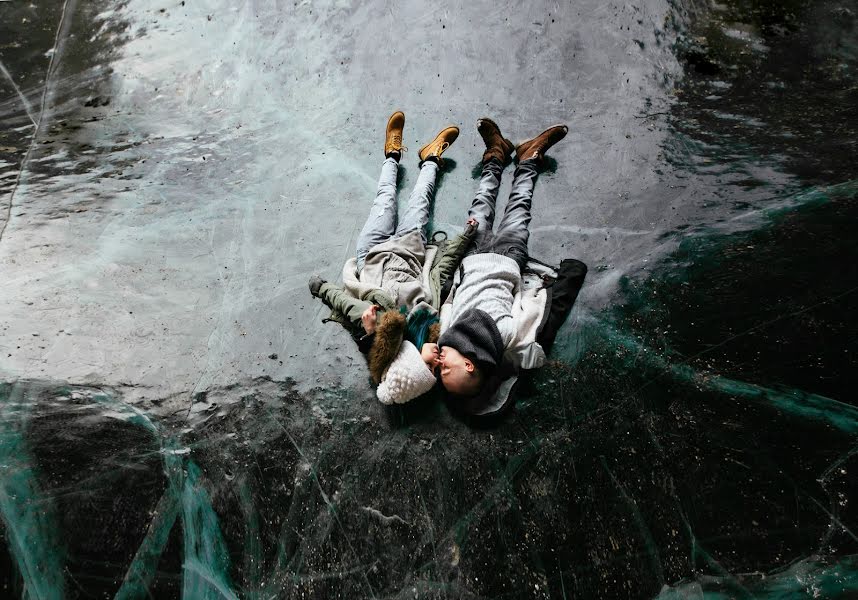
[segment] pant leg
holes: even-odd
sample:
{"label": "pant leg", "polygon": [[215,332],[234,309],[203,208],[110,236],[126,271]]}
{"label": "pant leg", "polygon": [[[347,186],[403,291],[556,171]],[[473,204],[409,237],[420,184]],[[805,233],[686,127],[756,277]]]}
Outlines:
{"label": "pant leg", "polygon": [[528,259],[529,226],[531,219],[531,209],[533,192],[538,174],[536,160],[526,160],[521,162],[516,169],[509,199],[492,243],[492,251],[515,259],[523,269]]}
{"label": "pant leg", "polygon": [[371,248],[386,241],[393,236],[396,224],[396,182],[399,163],[390,157],[383,162],[376,196],[366,222],[358,237],[356,254],[358,273],[362,270],[366,256]]}
{"label": "pant leg", "polygon": [[354,327],[362,327],[361,316],[365,310],[371,306],[370,302],[360,300],[349,295],[339,286],[327,282],[321,285],[319,296],[322,301],[333,310],[338,311],[348,318]]}
{"label": "pant leg", "polygon": [[500,161],[494,159],[484,162],[479,186],[468,213],[469,218],[473,218],[479,223],[475,239],[468,254],[481,252],[486,242],[493,237],[491,232],[494,222],[497,198],[504,166]]}
{"label": "pant leg", "polygon": [[426,226],[428,222],[430,206],[434,196],[439,165],[432,160],[423,161],[417,181],[408,201],[408,205],[405,213],[401,219],[395,233],[396,238],[412,231],[420,230],[424,246],[427,242],[426,235]]}

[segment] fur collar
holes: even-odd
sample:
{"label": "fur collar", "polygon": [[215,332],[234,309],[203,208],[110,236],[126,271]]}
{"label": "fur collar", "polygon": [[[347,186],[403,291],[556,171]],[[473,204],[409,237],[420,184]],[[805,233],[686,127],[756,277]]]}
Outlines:
{"label": "fur collar", "polygon": [[368,356],[369,369],[373,381],[377,386],[381,381],[385,371],[395,358],[403,341],[406,328],[406,317],[396,310],[388,310],[382,316],[376,329],[374,341]]}
{"label": "fur collar", "polygon": [[[382,316],[376,330],[373,345],[368,354],[369,369],[373,382],[377,385],[381,382],[386,370],[397,356],[403,341],[407,323],[407,317],[396,310],[388,310]],[[429,327],[426,342],[436,343],[440,333],[440,323],[435,323]]]}

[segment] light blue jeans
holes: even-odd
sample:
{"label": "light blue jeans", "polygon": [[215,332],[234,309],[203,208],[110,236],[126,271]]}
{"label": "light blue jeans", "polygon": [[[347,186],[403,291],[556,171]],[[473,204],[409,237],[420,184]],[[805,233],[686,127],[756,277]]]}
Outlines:
{"label": "light blue jeans", "polygon": [[368,218],[358,237],[356,254],[358,273],[362,270],[367,255],[371,248],[392,238],[401,236],[416,230],[420,231],[424,246],[426,243],[426,226],[428,222],[430,205],[434,196],[439,165],[432,161],[423,161],[416,184],[409,198],[405,213],[397,226],[396,185],[399,163],[391,158],[387,158],[382,165],[376,196]]}
{"label": "light blue jeans", "polygon": [[495,216],[497,197],[504,165],[494,159],[484,163],[478,190],[469,210],[469,216],[477,220],[479,225],[475,242],[468,254],[483,253],[489,252],[504,255],[514,259],[522,269],[526,264],[528,259],[529,226],[531,219],[531,209],[533,192],[538,174],[536,160],[522,160],[515,170],[510,196],[497,230],[492,232]]}

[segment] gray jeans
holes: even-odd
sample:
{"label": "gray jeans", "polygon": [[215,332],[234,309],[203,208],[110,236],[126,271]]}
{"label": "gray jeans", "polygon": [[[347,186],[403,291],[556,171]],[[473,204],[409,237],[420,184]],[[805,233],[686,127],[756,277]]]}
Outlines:
{"label": "gray jeans", "polygon": [[469,216],[477,220],[479,225],[475,242],[468,254],[483,253],[495,253],[513,258],[522,269],[526,264],[528,259],[529,224],[531,220],[531,208],[533,191],[537,177],[537,164],[535,160],[524,160],[516,167],[510,196],[497,230],[492,232],[495,216],[497,197],[504,165],[494,159],[484,163],[478,190],[469,210]]}
{"label": "gray jeans", "polygon": [[419,229],[424,245],[426,244],[426,227],[429,217],[429,208],[435,192],[438,164],[432,161],[426,161],[422,164],[416,184],[409,198],[407,208],[397,227],[396,184],[399,163],[391,158],[387,158],[382,165],[376,196],[366,222],[358,237],[356,254],[358,273],[362,270],[367,255],[371,248],[394,237],[398,237]]}

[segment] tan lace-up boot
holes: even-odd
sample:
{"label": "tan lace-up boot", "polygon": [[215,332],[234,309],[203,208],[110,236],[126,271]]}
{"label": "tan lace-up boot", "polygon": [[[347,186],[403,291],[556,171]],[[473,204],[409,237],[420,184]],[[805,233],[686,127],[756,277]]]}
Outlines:
{"label": "tan lace-up boot", "polygon": [[478,131],[486,145],[486,149],[483,155],[483,162],[486,162],[494,158],[502,164],[506,164],[509,160],[515,147],[511,141],[503,137],[499,128],[495,122],[485,117],[478,120],[477,125]]}
{"label": "tan lace-up boot", "polygon": [[441,157],[442,153],[456,140],[459,134],[459,128],[455,126],[449,126],[441,131],[430,143],[421,148],[418,154],[421,162],[434,157],[441,164]]}
{"label": "tan lace-up boot", "polygon": [[386,135],[384,149],[384,153],[388,158],[392,153],[401,156],[402,152],[407,150],[402,143],[402,136],[405,119],[404,113],[400,111],[396,111],[389,118],[386,129]]}
{"label": "tan lace-up boot", "polygon": [[568,127],[564,125],[556,125],[546,130],[537,136],[520,144],[516,148],[516,156],[517,160],[535,159],[540,160],[544,157],[544,153],[555,144],[564,138],[568,131]]}

